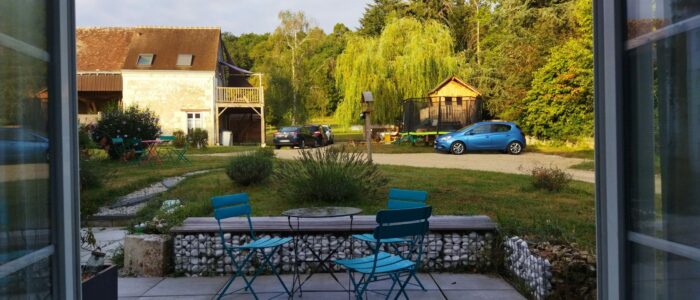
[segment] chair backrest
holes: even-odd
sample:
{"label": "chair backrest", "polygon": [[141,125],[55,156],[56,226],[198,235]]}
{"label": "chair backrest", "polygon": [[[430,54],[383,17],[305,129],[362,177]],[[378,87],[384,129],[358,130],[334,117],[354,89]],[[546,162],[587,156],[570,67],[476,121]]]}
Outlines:
{"label": "chair backrest", "polygon": [[221,220],[234,217],[246,216],[248,222],[250,233],[252,238],[255,239],[252,223],[250,218],[251,210],[249,203],[249,197],[247,193],[241,193],[237,194],[234,194],[222,196],[216,196],[211,198],[211,203],[214,210],[214,216],[219,226],[220,232],[223,238],[223,232],[221,226]]}
{"label": "chair backrest", "polygon": [[162,141],[174,141],[176,139],[175,136],[164,136],[160,135],[158,139]]}
{"label": "chair backrest", "polygon": [[417,208],[426,206],[426,202],[428,197],[428,193],[424,191],[412,190],[407,190],[391,188],[389,192],[389,199],[387,204],[387,208],[392,209],[396,209]]}
{"label": "chair backrest", "polygon": [[428,219],[431,215],[432,211],[432,206],[425,206],[419,208],[397,209],[381,210],[376,217],[376,221],[379,225],[374,229],[374,236],[376,240],[394,238],[411,237],[422,238],[427,232],[429,228],[429,223]]}

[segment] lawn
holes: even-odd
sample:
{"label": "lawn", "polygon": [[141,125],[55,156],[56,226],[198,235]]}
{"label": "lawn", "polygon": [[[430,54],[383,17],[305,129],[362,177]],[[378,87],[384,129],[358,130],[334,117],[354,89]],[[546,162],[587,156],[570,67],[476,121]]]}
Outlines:
{"label": "lawn", "polygon": [[81,191],[81,215],[93,214],[99,207],[110,203],[119,197],[159,181],[166,177],[177,176],[191,171],[220,168],[225,166],[229,158],[223,157],[189,156],[191,163],[179,162],[165,162],[160,165],[156,164],[118,161],[113,161],[103,158],[97,158],[81,161],[81,168],[89,168],[101,178],[102,186],[98,188],[88,188]]}
{"label": "lawn", "polygon": [[[356,206],[362,208],[364,214],[374,214],[385,206],[385,196],[389,187],[425,190],[429,192],[429,203],[435,207],[434,213],[445,215],[470,215],[485,214],[497,221],[505,234],[526,236],[533,241],[541,240],[575,242],[584,250],[595,251],[595,223],[594,188],[592,184],[575,181],[561,192],[555,193],[538,190],[532,187],[529,176],[464,170],[418,168],[395,166],[380,166],[381,171],[390,179],[388,186],[383,188],[379,197],[356,203],[303,203],[289,202],[278,197],[273,188],[274,183],[269,180],[261,185],[249,187],[238,186],[230,181],[223,171],[196,176],[186,180],[175,188],[159,196],[159,200],[170,199],[181,199],[185,208],[166,218],[172,225],[192,216],[211,216],[212,212],[209,202],[211,196],[245,192],[250,193],[254,216],[276,216],[286,209],[307,206],[338,205]],[[148,207],[141,212],[141,219],[152,219],[161,201],[152,201]]]}

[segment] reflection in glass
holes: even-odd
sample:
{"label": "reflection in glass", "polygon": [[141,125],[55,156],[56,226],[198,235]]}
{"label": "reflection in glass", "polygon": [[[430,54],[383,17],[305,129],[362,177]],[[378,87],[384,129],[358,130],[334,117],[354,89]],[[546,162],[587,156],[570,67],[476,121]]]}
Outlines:
{"label": "reflection in glass", "polygon": [[[631,299],[697,299],[700,291],[700,202],[700,28],[688,28],[678,31],[676,23],[700,17],[700,2],[677,0],[658,1],[647,0],[629,1],[627,30],[628,38],[657,30],[676,28],[643,43],[628,43],[626,57],[628,68],[625,103],[625,141],[626,155],[625,170],[627,179],[625,194],[629,244],[629,265],[628,269]],[[657,25],[641,24],[649,20],[659,21]]]}
{"label": "reflection in glass", "polygon": [[[0,299],[18,299],[33,298],[44,299],[51,296],[51,221],[49,191],[49,154],[50,142],[48,138],[48,75],[49,55],[47,49],[47,1],[28,0],[24,1],[0,1],[0,231]],[[34,263],[24,266],[18,258],[34,258]]]}

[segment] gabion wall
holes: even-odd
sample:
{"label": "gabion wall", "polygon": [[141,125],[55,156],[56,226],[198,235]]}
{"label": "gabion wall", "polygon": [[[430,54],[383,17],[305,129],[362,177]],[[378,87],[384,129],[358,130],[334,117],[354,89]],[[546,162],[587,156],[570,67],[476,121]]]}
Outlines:
{"label": "gabion wall", "polygon": [[551,283],[552,277],[551,263],[547,260],[535,255],[530,252],[526,241],[516,236],[504,240],[504,248],[506,257],[505,262],[507,268],[516,276],[525,282],[528,286],[536,299],[544,299],[551,291],[552,287]]}
{"label": "gabion wall", "polygon": [[[453,232],[451,233],[429,233],[425,238],[421,268],[425,270],[438,271],[446,271],[461,268],[487,268],[492,266],[492,260],[494,236],[492,232]],[[231,259],[225,252],[220,236],[216,233],[178,234],[174,236],[174,263],[176,272],[189,276],[215,276],[232,274],[235,270],[231,263]],[[348,240],[347,235],[329,234],[307,234],[301,235],[298,241],[300,249],[307,249],[299,252],[300,269],[303,273],[313,266],[305,261],[314,259],[310,250],[305,248],[307,244],[325,257],[339,244],[340,248],[333,256],[334,260],[369,255],[371,251],[364,242],[352,239]],[[287,273],[293,271],[294,255],[294,243],[290,242],[279,249],[278,254],[273,257],[273,264],[278,266],[278,272]],[[249,235],[237,233],[227,233],[223,236],[227,243],[234,245],[242,245],[250,240]],[[259,263],[255,262],[248,266],[246,272],[253,272]],[[407,250],[388,247],[383,250],[391,252]],[[244,256],[237,255],[237,263],[243,260]],[[413,254],[415,260],[418,254]],[[269,235],[259,235],[264,237]]]}

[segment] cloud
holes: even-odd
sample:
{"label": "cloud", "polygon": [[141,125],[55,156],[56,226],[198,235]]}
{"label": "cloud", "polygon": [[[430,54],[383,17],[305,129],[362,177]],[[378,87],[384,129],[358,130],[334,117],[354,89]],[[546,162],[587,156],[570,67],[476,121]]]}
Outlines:
{"label": "cloud", "polygon": [[277,14],[282,10],[303,10],[311,20],[326,32],[330,32],[336,23],[342,23],[351,28],[359,27],[359,20],[369,0],[209,0],[95,0],[76,0],[77,26],[136,26],[140,25],[163,26],[219,26],[222,30],[238,34],[252,32],[257,33],[272,32],[278,24]]}

